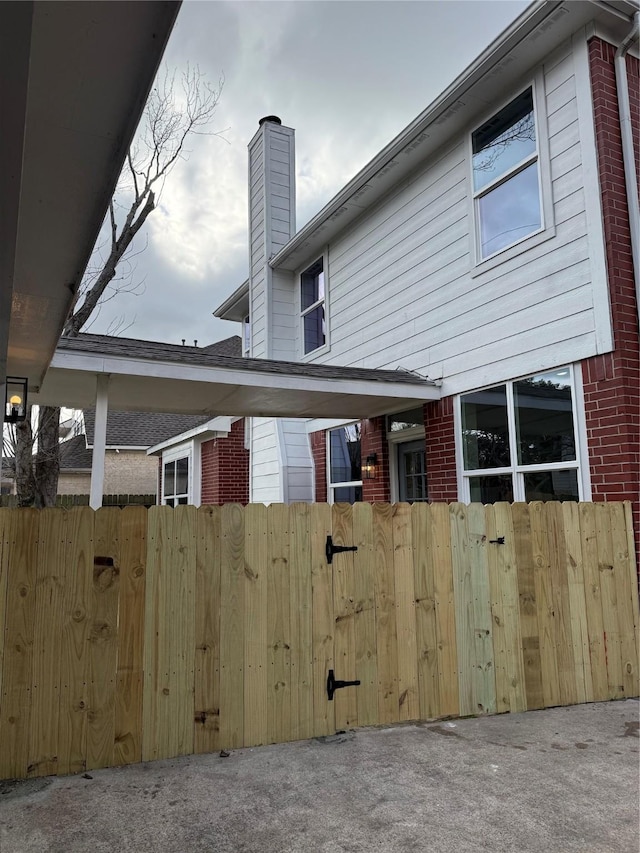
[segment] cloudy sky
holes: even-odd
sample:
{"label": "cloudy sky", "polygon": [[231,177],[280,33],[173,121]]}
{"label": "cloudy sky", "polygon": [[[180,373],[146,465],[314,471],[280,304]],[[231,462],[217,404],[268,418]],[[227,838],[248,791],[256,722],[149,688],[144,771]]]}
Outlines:
{"label": "cloudy sky", "polygon": [[237,333],[238,325],[212,318],[212,312],[247,276],[247,146],[262,116],[275,114],[296,131],[297,183],[297,228],[302,227],[353,175],[424,109],[529,3],[512,0],[451,0],[374,2],[238,0],[219,2],[185,0],[165,54],[166,65],[179,70],[196,64],[214,84],[224,75],[224,90],[211,127],[224,135],[193,138],[188,159],[174,169],[137,245],[133,275],[142,294],[134,296],[123,293],[104,305],[90,332],[112,331],[115,318],[125,317],[120,334],[144,339],[205,344]]}

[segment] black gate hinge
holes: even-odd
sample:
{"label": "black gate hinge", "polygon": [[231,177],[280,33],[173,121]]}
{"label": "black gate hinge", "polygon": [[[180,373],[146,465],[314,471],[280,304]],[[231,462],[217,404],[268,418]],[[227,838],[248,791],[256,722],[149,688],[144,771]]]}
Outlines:
{"label": "black gate hinge", "polygon": [[352,551],[353,552],[358,550],[358,546],[346,546],[334,545],[331,536],[327,536],[325,553],[326,553],[327,564],[331,565],[332,563],[333,555],[337,553],[348,552]]}
{"label": "black gate hinge", "polygon": [[334,670],[330,668],[327,679],[327,693],[329,701],[332,701],[335,690],[351,686],[358,686],[361,684],[360,680],[346,681],[340,680],[336,680],[334,676]]}

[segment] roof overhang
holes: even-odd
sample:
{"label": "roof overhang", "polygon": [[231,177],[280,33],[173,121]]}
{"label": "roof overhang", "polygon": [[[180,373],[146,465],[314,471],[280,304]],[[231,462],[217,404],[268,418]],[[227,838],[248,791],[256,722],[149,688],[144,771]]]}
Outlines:
{"label": "roof overhang", "polygon": [[[491,43],[470,66],[409,125],[383,149],[315,216],[270,260],[271,267],[294,271],[299,268],[374,204],[434,154],[456,134],[466,132],[473,120],[504,94],[505,79],[513,84],[579,29],[592,21],[606,30],[614,41],[623,38],[628,32],[637,4],[623,0],[604,2],[587,0],[536,0]],[[227,302],[214,313],[219,316]],[[230,299],[240,294],[238,289]]]}
{"label": "roof overhang", "polygon": [[[252,416],[302,418],[331,416],[356,420],[404,410],[441,397],[441,390],[434,382],[402,372],[369,370],[204,355],[195,348],[164,346],[165,358],[159,349],[150,357],[118,354],[116,344],[110,352],[84,351],[78,339],[63,339],[53,358],[39,393],[33,396],[33,402],[48,405],[62,405],[74,408],[88,408],[95,404],[98,375],[108,375],[109,408],[125,411],[175,412],[219,416]],[[139,342],[142,352],[145,342]]]}
{"label": "roof overhang", "polygon": [[180,5],[173,0],[156,2],[41,2],[6,2],[0,4],[0,97],[3,107],[3,155],[0,170],[1,239],[0,244],[0,382],[6,374],[27,377],[32,390],[40,385],[91,254]]}
{"label": "roof overhang", "polygon": [[195,438],[202,440],[214,437],[227,437],[231,429],[232,422],[232,418],[228,417],[216,417],[194,429],[186,431],[154,445],[147,449],[147,455],[157,455],[170,448],[182,444]]}
{"label": "roof overhang", "polygon": [[233,321],[242,322],[249,313],[249,293],[250,283],[248,278],[213,312],[214,316],[221,319]]}

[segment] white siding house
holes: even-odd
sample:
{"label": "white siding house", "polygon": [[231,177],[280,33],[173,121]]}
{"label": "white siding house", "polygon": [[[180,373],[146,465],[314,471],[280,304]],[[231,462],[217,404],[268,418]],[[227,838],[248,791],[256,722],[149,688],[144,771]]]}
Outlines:
{"label": "white siding house", "polygon": [[[509,500],[548,497],[591,498],[595,460],[590,452],[583,383],[598,373],[591,360],[616,351],[611,260],[607,258],[603,204],[606,194],[595,104],[601,107],[593,73],[601,45],[618,45],[630,30],[634,8],[630,3],[534,3],[422,114],[381,152],[296,235],[293,130],[268,116],[249,146],[250,204],[250,280],[247,307],[251,320],[253,356],[345,366],[410,370],[441,383],[444,407],[431,408],[404,425],[410,446],[425,435],[429,482],[429,435],[442,437],[446,419],[453,411],[456,495],[433,492],[429,497],[490,500],[503,493]],[[326,476],[309,436],[327,428],[326,422],[255,420],[251,432],[251,500],[312,500],[323,494],[317,480]],[[386,470],[402,477],[399,433],[388,419],[377,452],[390,458]],[[503,461],[472,464],[468,442],[494,441],[502,428]],[[528,458],[525,443],[538,429],[540,445]],[[502,408],[500,430],[487,413]],[[331,454],[328,441],[326,478],[331,485]],[[388,496],[406,494],[391,482]],[[628,61],[637,66],[633,47]]]}

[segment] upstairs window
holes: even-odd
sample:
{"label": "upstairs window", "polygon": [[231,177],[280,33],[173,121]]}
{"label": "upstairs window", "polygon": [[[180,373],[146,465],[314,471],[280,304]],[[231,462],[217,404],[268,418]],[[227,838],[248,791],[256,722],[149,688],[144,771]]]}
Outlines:
{"label": "upstairs window", "polygon": [[472,134],[473,191],[476,221],[476,233],[479,259],[482,260],[518,242],[542,228],[542,209],[540,193],[539,162],[533,94],[531,86],[512,101]]}
{"label": "upstairs window", "polygon": [[300,275],[301,312],[302,326],[303,354],[307,354],[323,346],[326,341],[325,306],[325,288],[323,258],[320,258]]}

